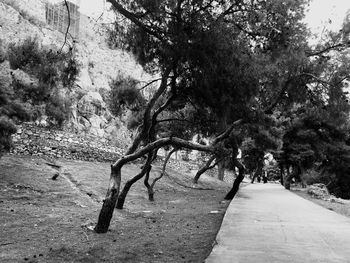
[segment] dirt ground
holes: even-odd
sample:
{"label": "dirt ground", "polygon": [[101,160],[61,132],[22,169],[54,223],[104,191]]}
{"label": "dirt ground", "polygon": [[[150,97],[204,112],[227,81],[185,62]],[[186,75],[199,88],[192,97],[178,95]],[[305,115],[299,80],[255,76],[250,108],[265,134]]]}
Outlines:
{"label": "dirt ground", "polygon": [[[43,158],[23,157],[6,155],[0,159],[0,262],[171,262],[203,262],[212,249],[228,203],[223,201],[224,194],[230,189],[230,184],[205,176],[201,180],[199,187],[210,190],[189,189],[191,178],[189,171],[168,170],[171,177],[164,177],[156,185],[155,202],[148,202],[147,193],[142,181],[135,185],[127,197],[124,210],[115,210],[109,232],[105,234],[97,234],[90,230],[95,224],[108,183],[110,164],[60,160],[50,160]],[[132,164],[123,169],[123,182],[137,173],[140,165]],[[59,175],[55,181],[51,179],[59,171]],[[156,167],[153,176],[161,169]],[[52,166],[47,163],[54,163],[61,167]]]}
{"label": "dirt ground", "polygon": [[324,200],[313,197],[307,193],[307,189],[296,187],[292,189],[293,192],[301,197],[321,206],[325,208],[335,212],[342,215],[346,216],[350,218],[350,200],[345,200],[343,199],[341,203],[337,202],[327,201],[329,200]]}

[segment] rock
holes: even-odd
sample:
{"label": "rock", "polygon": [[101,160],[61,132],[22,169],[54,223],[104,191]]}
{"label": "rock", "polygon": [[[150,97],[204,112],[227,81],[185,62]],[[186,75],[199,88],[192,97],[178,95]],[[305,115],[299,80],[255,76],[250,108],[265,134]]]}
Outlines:
{"label": "rock", "polygon": [[338,198],[332,195],[331,194],[328,200],[329,201],[333,203],[335,203],[346,204],[345,200],[340,198]]}
{"label": "rock", "polygon": [[307,190],[307,193],[311,195],[316,198],[323,199],[329,197],[329,193],[327,188],[324,184],[318,183],[319,184],[314,184],[309,186]]}
{"label": "rock", "polygon": [[35,121],[36,125],[40,126],[45,127],[49,126],[48,117],[45,115],[41,116],[38,120]]}
{"label": "rock", "polygon": [[[89,91],[87,90],[91,90],[93,85],[91,79],[89,75],[88,68],[89,67],[86,66],[82,67],[79,74],[77,79],[76,84],[84,90]],[[85,63],[81,64],[84,65],[84,64]]]}
{"label": "rock", "polygon": [[78,103],[77,106],[79,114],[87,118],[88,120],[93,114],[100,115],[101,115],[106,108],[105,102],[103,100],[101,96],[98,92],[89,92],[81,98]]}
{"label": "rock", "polygon": [[32,77],[27,73],[19,69],[15,69],[17,70],[12,71],[11,76],[12,74],[13,81],[14,81],[23,86],[27,87],[34,86],[38,86],[38,79]]}
{"label": "rock", "polygon": [[90,129],[90,133],[91,133],[100,137],[103,137],[105,133],[104,128],[106,124],[106,120],[102,117],[95,115],[93,115],[90,119],[91,126]]}
{"label": "rock", "polygon": [[0,79],[1,83],[4,83],[4,85],[10,85],[12,81],[10,65],[8,61],[4,61],[3,63],[0,63]]}
{"label": "rock", "polygon": [[11,7],[0,2],[0,13],[2,14],[0,17],[0,22],[2,22],[2,20],[13,23],[19,23],[20,17],[19,13],[14,9]]}

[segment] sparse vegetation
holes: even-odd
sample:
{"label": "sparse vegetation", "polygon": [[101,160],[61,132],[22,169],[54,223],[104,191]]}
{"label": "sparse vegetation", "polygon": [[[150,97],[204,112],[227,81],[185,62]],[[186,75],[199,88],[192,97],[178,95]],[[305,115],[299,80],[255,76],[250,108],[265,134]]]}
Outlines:
{"label": "sparse vegetation", "polygon": [[129,111],[127,122],[127,129],[132,130],[139,126],[141,122],[144,108],[146,101],[138,89],[138,81],[130,77],[118,76],[111,84],[111,90],[107,98],[107,102],[112,113],[116,116],[121,116],[122,113]]}
{"label": "sparse vegetation", "polygon": [[9,45],[8,54],[10,65],[12,69],[19,69],[25,72],[38,81],[37,85],[15,82],[14,87],[15,92],[22,101],[30,101],[34,107],[42,104],[46,104],[46,109],[45,114],[47,114],[52,124],[62,125],[67,118],[69,107],[68,99],[64,98],[64,88],[71,88],[73,85],[79,72],[79,65],[77,61],[71,53],[61,53],[55,50],[49,49],[39,44],[38,38],[27,38],[21,43],[13,43]]}
{"label": "sparse vegetation", "polygon": [[[11,135],[16,132],[16,122],[29,119],[30,115],[25,103],[21,102],[16,96],[13,88],[10,84],[10,79],[8,79],[4,76],[0,76],[0,158],[3,153],[9,151],[11,144]],[[0,44],[0,50],[2,50],[1,42]]]}
{"label": "sparse vegetation", "polygon": [[0,132],[1,136],[0,145],[0,151],[1,153],[9,150],[11,145],[11,136],[16,130],[16,124],[25,120],[33,120],[44,114],[48,116],[51,124],[61,126],[68,116],[70,104],[68,99],[64,96],[64,88],[71,88],[79,72],[79,66],[74,56],[70,53],[58,53],[57,51],[41,46],[37,38],[28,38],[20,43],[11,43],[6,50],[0,42],[0,61],[9,60],[10,66],[13,70],[20,70],[27,80],[13,79],[0,77]]}
{"label": "sparse vegetation", "polygon": [[121,114],[126,109],[133,111],[140,111],[145,104],[145,100],[142,96],[140,92],[137,88],[138,81],[130,77],[119,76],[118,78],[114,80],[111,84],[111,91],[109,105],[111,112],[117,116]]}

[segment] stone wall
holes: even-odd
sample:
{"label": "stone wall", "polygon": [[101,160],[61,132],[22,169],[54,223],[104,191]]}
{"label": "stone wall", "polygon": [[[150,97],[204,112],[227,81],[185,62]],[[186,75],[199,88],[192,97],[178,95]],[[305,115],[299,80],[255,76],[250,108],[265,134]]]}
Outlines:
{"label": "stone wall", "polygon": [[[124,149],[112,146],[110,141],[100,137],[91,135],[86,135],[71,133],[66,131],[51,129],[44,127],[38,126],[33,123],[24,123],[18,126],[17,133],[12,136],[13,143],[13,147],[10,154],[21,155],[44,156],[52,158],[61,158],[75,160],[109,162],[113,162],[124,153]],[[202,164],[200,161],[193,161],[195,160],[186,161],[174,159],[170,159],[168,165],[172,169],[186,173],[194,176]],[[232,183],[234,178],[232,172],[227,171],[224,180],[226,182]],[[206,174],[213,177],[217,177],[217,167],[206,172]],[[158,166],[163,166],[164,156],[159,156],[158,160],[156,162]],[[134,162],[139,163],[139,159]]]}
{"label": "stone wall", "polygon": [[80,134],[76,134],[58,130],[55,130],[37,126],[32,123],[24,123],[18,127],[17,133],[12,136],[14,146],[11,152],[12,154],[41,156],[46,156],[56,158],[60,158],[91,161],[113,161],[122,154],[123,150],[117,147],[111,146],[109,141],[103,138],[91,135],[83,136]]}

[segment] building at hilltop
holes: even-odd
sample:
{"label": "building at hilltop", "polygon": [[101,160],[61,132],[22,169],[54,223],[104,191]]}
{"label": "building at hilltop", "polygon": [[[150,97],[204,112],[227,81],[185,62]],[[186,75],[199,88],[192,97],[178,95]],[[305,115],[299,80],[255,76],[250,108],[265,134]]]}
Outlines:
{"label": "building at hilltop", "polygon": [[79,39],[80,18],[79,7],[78,3],[74,3],[67,0],[67,4],[63,1],[55,4],[53,3],[47,2],[45,6],[45,13],[46,23],[53,29],[65,34],[69,28],[68,32],[73,39]]}

